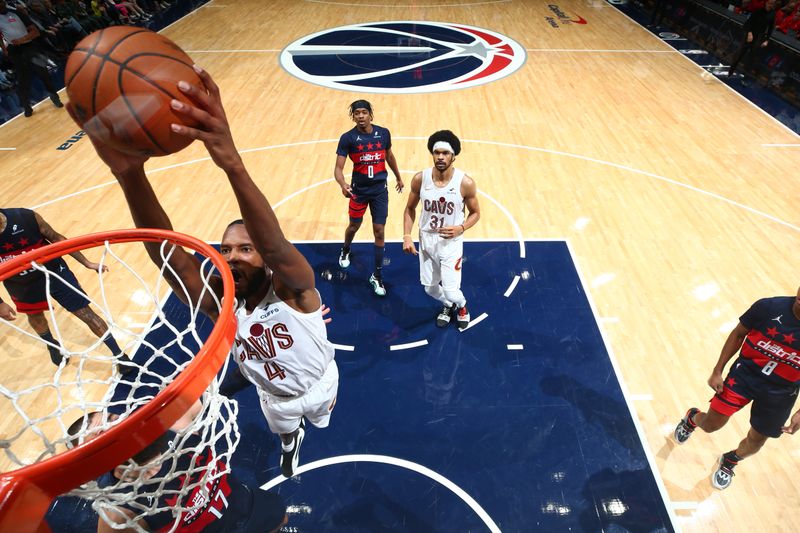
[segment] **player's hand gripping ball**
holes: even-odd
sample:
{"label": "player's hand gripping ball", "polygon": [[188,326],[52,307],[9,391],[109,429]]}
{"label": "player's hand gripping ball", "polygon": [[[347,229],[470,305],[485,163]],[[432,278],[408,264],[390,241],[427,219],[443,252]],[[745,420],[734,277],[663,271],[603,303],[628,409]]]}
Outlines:
{"label": "player's hand gripping ball", "polygon": [[67,93],[79,126],[115,149],[128,153],[151,156],[161,156],[177,152],[190,144],[193,140],[172,132],[170,124],[175,123],[196,126],[173,112],[169,102],[174,98],[190,104],[192,103],[176,86],[182,80],[202,89],[203,83],[192,68],[193,60],[173,42],[160,34],[139,27],[113,26],[95,32],[80,41],[68,58],[65,75]]}

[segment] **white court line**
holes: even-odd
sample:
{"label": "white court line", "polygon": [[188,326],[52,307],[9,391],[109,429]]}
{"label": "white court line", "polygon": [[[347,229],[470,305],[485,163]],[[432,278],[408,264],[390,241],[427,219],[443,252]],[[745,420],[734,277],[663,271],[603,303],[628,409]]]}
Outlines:
{"label": "white court line", "polygon": [[477,192],[491,201],[499,209],[506,215],[512,225],[519,242],[520,254],[520,258],[526,258],[525,243],[521,230],[518,224],[509,211],[495,199],[482,190]]}
{"label": "white court line", "polygon": [[331,343],[333,347],[337,350],[348,351],[354,351],[355,347],[354,346],[346,345],[334,344],[336,343]]}
{"label": "white court line", "polygon": [[[786,125],[744,96],[715,76],[713,77],[723,86],[740,97],[762,113],[781,126],[795,138],[800,137],[799,135]],[[641,25],[621,10],[617,8],[614,9],[622,16],[626,18],[633,24],[637,26],[642,27]],[[675,49],[673,45],[667,42],[669,39],[663,39],[658,35],[648,31],[648,33],[671,48]],[[686,55],[681,53],[680,56],[684,58],[693,65],[700,67]],[[678,40],[687,40],[682,38],[681,38]]]}
{"label": "white court line", "polygon": [[0,151],[13,151],[17,149],[14,147],[2,147],[4,148],[0,148]]}
{"label": "white court line", "polygon": [[394,351],[408,349],[426,345],[428,344],[427,338],[422,340],[404,344],[390,345],[390,351]]}
{"label": "white court line", "polygon": [[796,231],[800,231],[800,227],[780,219],[774,216],[718,194],[669,178],[653,173],[637,169],[624,165],[601,160],[586,156],[560,151],[515,144],[490,141],[468,140],[463,141],[500,146],[511,147],[570,157],[611,167],[650,177],[656,180],[661,181],[705,195],[745,210],[751,213],[767,219],[787,227]]}
{"label": "white court line", "polygon": [[[627,166],[586,156],[561,151],[523,145],[493,141],[486,141],[471,139],[464,141],[497,146],[546,153],[578,159],[642,175],[699,193],[740,208],[794,230],[800,232],[800,227],[746,205],[697,187],[652,173]],[[524,239],[519,226],[508,211],[493,198],[484,192],[479,190],[480,194],[494,203],[509,219],[517,236],[515,240],[520,243],[520,257],[525,258]],[[240,154],[283,148],[331,142],[338,142],[338,139],[324,139],[313,141],[304,141],[240,150]],[[82,190],[30,207],[34,210],[99,188],[116,184],[116,179]],[[205,161],[212,160],[209,156],[146,171],[148,175]],[[425,137],[398,137],[394,139],[411,140],[425,140]],[[306,190],[330,181],[331,177],[307,187]],[[481,239],[469,239],[475,241]]]}
{"label": "white court line", "polygon": [[277,49],[214,49],[212,50],[186,50],[187,54],[198,53],[278,53],[283,50]]}
{"label": "white court line", "polygon": [[507,347],[508,350],[523,350],[523,345],[521,344],[508,344]]}
{"label": "white court line", "polygon": [[507,289],[504,294],[505,297],[509,297],[512,293],[516,287],[520,279],[521,279],[519,275],[515,275],[515,276],[511,283]]}
{"label": "white court line", "polygon": [[[450,8],[455,7],[468,7],[480,5],[491,5],[511,2],[513,0],[486,0],[488,1],[474,2],[466,2],[455,4],[415,4],[402,6],[406,8],[421,8],[444,7]],[[354,3],[336,2],[329,0],[305,0],[306,2],[339,6],[373,7],[386,8],[395,8],[398,6],[387,4],[376,4]]]}
{"label": "white court line", "polygon": [[670,507],[674,510],[695,510],[699,508],[699,502],[689,501],[684,501],[680,502],[672,502]]}
{"label": "white court line", "polygon": [[[296,476],[309,471],[327,466],[345,463],[366,462],[379,463],[393,465],[419,473],[441,484],[459,497],[480,517],[492,533],[500,533],[500,529],[485,510],[465,491],[447,478],[428,468],[413,462],[389,456],[368,454],[354,454],[323,459],[299,466],[295,472]],[[260,487],[263,490],[268,490],[290,479],[280,475]]]}
{"label": "white court line", "polygon": [[565,241],[577,273],[601,335],[602,340],[622,392],[625,403],[628,408],[642,448],[667,511],[672,525],[676,532],[681,531],[671,505],[670,499],[654,457],[647,440],[632,400],[632,396],[629,392],[627,385],[623,379],[621,370],[613,351],[611,344],[608,340],[605,330],[600,321],[598,312],[584,277],[569,240]]}
{"label": "white court line", "polygon": [[488,317],[488,313],[483,313],[476,318],[470,321],[467,327],[465,328],[459,328],[459,331],[462,332],[467,330],[478,324]]}
{"label": "white court line", "polygon": [[635,53],[658,54],[679,54],[679,50],[658,50],[624,49],[546,49],[526,48],[526,52],[555,52],[578,53]]}

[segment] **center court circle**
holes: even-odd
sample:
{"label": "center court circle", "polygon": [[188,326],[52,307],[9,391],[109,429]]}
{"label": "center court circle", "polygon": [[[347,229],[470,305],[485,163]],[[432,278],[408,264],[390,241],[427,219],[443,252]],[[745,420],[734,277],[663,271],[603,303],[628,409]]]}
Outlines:
{"label": "center court circle", "polygon": [[490,30],[463,24],[422,21],[392,21],[355,24],[328,29],[301,38],[288,45],[281,53],[280,62],[283,68],[292,75],[307,82],[335,89],[363,92],[386,93],[422,93],[448,91],[486,84],[512,74],[524,64],[526,57],[525,49],[511,38]]}

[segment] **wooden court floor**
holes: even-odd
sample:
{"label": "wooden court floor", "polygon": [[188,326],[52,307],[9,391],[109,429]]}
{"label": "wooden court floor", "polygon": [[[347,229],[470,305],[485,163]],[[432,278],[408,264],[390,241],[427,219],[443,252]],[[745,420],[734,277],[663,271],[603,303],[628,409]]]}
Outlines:
{"label": "wooden court floor", "polygon": [[[732,488],[720,493],[708,481],[718,455],[735,447],[748,429],[747,414],[737,415],[725,429],[712,435],[698,434],[678,450],[668,436],[689,405],[706,406],[711,394],[706,382],[724,341],[740,314],[759,297],[795,294],[800,281],[794,261],[800,249],[800,189],[792,184],[800,161],[799,137],[719,82],[702,78],[700,68],[606,3],[598,0],[562,0],[556,7],[572,19],[582,18],[587,24],[549,24],[555,12],[544,1],[392,0],[215,0],[163,31],[215,77],[221,88],[237,144],[255,179],[274,205],[290,240],[337,240],[343,237],[346,204],[332,178],[337,137],[351,127],[346,108],[355,98],[368,98],[375,108],[375,123],[391,128],[395,156],[406,180],[431,163],[424,141],[435,129],[452,128],[465,144],[456,164],[476,179],[483,216],[468,238],[567,238],[602,321],[601,325],[676,517],[676,525],[685,531],[789,531],[800,514],[800,436],[771,440],[760,453],[740,464]],[[527,61],[518,72],[492,83],[459,91],[399,94],[357,93],[320,87],[290,76],[278,63],[279,52],[291,41],[327,28],[382,19],[455,22],[489,29],[513,38],[527,50]],[[44,102],[30,119],[18,118],[0,128],[0,168],[4,206],[36,208],[57,230],[69,236],[132,226],[121,192],[84,138],[65,150],[56,149],[80,129],[63,112]],[[193,145],[180,153],[148,162],[149,174],[177,230],[214,242],[237,211],[224,177],[205,156],[202,146]],[[40,361],[17,357],[3,363],[8,373],[48,374],[50,363],[44,353]],[[386,239],[400,240],[405,196],[392,193]],[[370,240],[366,227],[357,237]]]}

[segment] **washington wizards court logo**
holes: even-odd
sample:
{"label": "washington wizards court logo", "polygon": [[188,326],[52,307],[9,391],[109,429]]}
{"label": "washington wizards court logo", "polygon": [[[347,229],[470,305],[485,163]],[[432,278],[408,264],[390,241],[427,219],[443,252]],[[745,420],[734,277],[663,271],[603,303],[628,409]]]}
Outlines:
{"label": "washington wizards court logo", "polygon": [[455,23],[395,21],[356,24],[329,29],[298,39],[283,50],[280,57],[281,65],[291,74],[305,81],[331,88],[353,91],[382,93],[439,92],[482,85],[510,75],[524,64],[526,56],[524,48],[508,37],[486,29]]}

